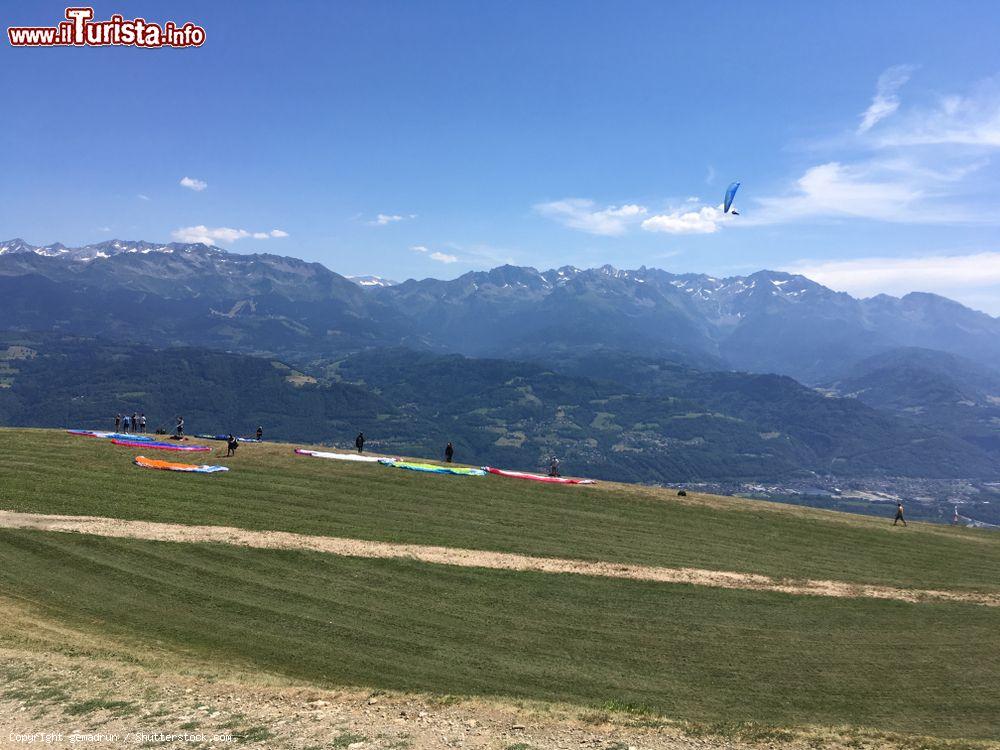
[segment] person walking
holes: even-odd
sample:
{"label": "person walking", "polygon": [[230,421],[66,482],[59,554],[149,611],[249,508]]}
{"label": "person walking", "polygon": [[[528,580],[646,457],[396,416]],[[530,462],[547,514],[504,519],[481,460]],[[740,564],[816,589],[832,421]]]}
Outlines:
{"label": "person walking", "polygon": [[227,438],[227,457],[234,456],[237,448],[238,448],[238,441],[231,432]]}
{"label": "person walking", "polygon": [[904,517],[904,506],[900,500],[897,504],[897,508],[893,524],[895,527],[901,520],[904,526],[908,526]]}
{"label": "person walking", "polygon": [[364,445],[366,439],[362,431],[358,435],[355,441],[355,445],[359,454],[362,454]]}
{"label": "person walking", "polygon": [[453,460],[454,452],[454,448],[452,442],[448,442],[444,451],[445,457],[446,462],[451,463]]}

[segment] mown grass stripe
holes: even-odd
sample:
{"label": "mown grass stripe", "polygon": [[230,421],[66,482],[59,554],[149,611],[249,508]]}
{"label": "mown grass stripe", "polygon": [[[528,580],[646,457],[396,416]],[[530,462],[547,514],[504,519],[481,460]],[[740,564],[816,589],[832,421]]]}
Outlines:
{"label": "mown grass stripe", "polygon": [[684,502],[663,491],[623,487],[550,487],[496,477],[481,478],[473,489],[466,478],[426,476],[385,470],[380,466],[343,465],[294,456],[289,445],[243,445],[225,477],[192,477],[140,471],[131,465],[132,453],[101,441],[41,430],[0,430],[0,507],[39,513],[83,514],[176,523],[222,525],[384,541],[484,549],[524,554],[671,567],[686,566],[797,578],[830,579],[913,588],[1000,591],[1000,535],[916,524],[905,530],[892,528],[889,521],[732,499],[690,497]]}
{"label": "mown grass stripe", "polygon": [[511,696],[601,706],[612,700],[695,722],[754,721],[782,725],[851,725],[952,737],[1000,738],[994,709],[1000,704],[1000,611],[954,604],[909,605],[891,601],[841,600],[581,577],[447,567],[402,560],[361,560],[285,550],[254,550],[220,545],[176,544],[23,531],[0,531],[0,590],[8,597],[33,602],[49,619],[116,638],[157,643],[211,660],[234,661],[323,685],[354,685],[455,694]]}
{"label": "mown grass stripe", "polygon": [[906,589],[825,581],[787,579],[779,580],[760,575],[686,568],[670,568],[538,557],[488,551],[381,542],[270,531],[263,532],[229,527],[183,525],[93,517],[28,514],[0,510],[0,528],[40,530],[57,533],[79,533],[105,537],[189,543],[211,543],[262,549],[306,550],[346,557],[389,559],[412,559],[431,564],[565,575],[577,575],[734,589],[761,590],[788,593],[793,595],[888,599],[911,602],[948,601],[1000,607],[1000,595],[982,592]]}

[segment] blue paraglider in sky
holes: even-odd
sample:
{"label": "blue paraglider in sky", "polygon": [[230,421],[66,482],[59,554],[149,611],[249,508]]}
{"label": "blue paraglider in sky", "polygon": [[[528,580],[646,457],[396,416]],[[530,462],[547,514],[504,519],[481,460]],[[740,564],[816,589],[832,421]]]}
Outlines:
{"label": "blue paraglider in sky", "polygon": [[[724,202],[724,214],[729,213],[733,203],[735,195],[741,183],[738,180],[730,184],[726,192]],[[734,215],[739,215],[735,209],[730,212]]]}

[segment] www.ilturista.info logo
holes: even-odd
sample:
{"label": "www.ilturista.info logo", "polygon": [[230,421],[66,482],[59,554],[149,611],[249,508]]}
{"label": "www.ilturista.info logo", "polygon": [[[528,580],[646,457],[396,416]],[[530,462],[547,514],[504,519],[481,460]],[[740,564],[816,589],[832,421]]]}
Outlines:
{"label": "www.ilturista.info logo", "polygon": [[128,19],[116,14],[106,21],[95,22],[93,7],[68,7],[65,11],[66,20],[55,26],[43,27],[9,27],[7,31],[10,44],[15,47],[70,46],[107,46],[116,45],[148,48],[171,47],[196,47],[204,44],[206,37],[205,29],[189,21],[181,25],[170,21],[160,24],[140,18]]}

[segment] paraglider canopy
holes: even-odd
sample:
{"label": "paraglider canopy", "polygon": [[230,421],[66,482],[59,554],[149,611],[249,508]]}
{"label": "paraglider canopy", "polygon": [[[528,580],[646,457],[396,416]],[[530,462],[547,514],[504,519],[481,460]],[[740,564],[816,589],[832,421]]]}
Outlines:
{"label": "paraglider canopy", "polygon": [[[729,213],[732,206],[735,195],[741,183],[738,180],[730,184],[725,193],[724,206],[724,214]],[[739,214],[733,209],[734,216]]]}

